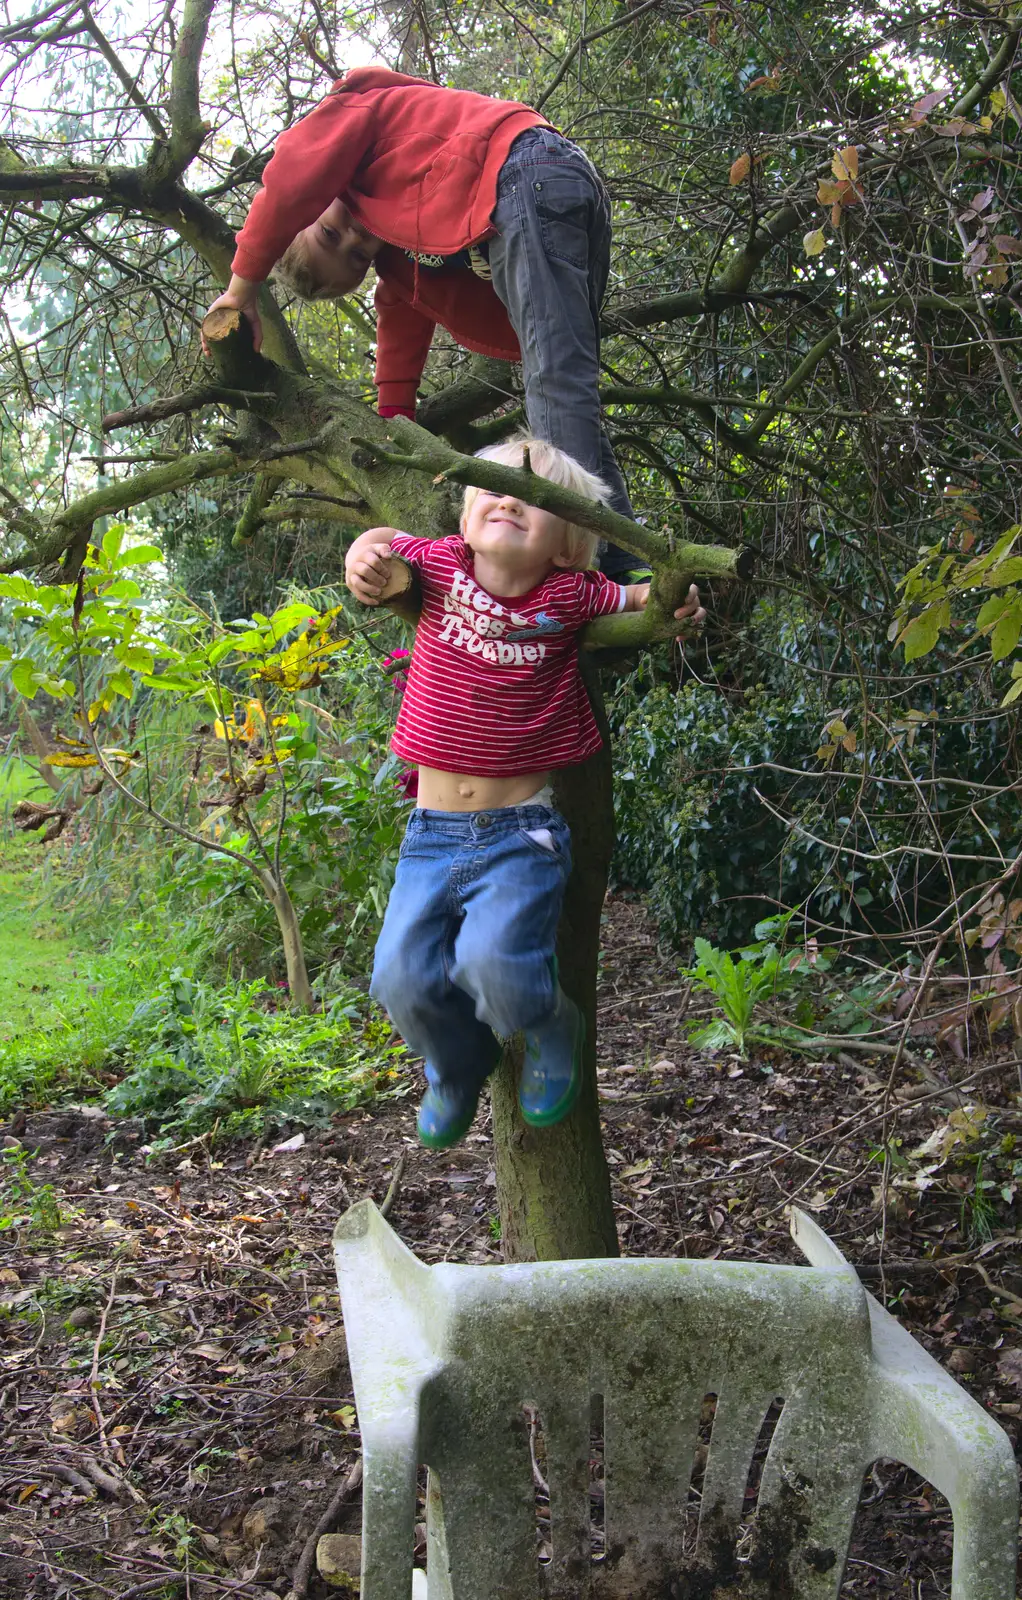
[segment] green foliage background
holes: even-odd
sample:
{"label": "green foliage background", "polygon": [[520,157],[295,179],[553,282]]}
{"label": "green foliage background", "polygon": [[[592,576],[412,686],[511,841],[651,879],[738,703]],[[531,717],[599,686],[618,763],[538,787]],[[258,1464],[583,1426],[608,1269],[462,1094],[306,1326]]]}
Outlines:
{"label": "green foliage background", "polygon": [[[709,592],[710,622],[701,645],[606,671],[615,749],[618,883],[645,891],[670,938],[742,943],[765,914],[798,904],[823,937],[915,960],[1019,855],[1017,708],[1021,606],[1005,535],[1022,520],[1018,433],[1022,422],[1020,116],[1012,76],[1020,26],[1014,5],[988,0],[952,12],[920,3],[696,5],[533,0],[500,9],[454,0],[339,6],[304,0],[284,11],[246,0],[216,15],[199,82],[209,134],[183,181],[229,232],[242,221],[275,135],[323,96],[333,70],[370,57],[450,84],[536,103],[593,157],[613,198],[616,234],[603,344],[605,416],[640,515],[669,534],[751,546],[759,562],[754,583]],[[68,192],[11,196],[0,246],[7,319],[0,329],[0,468],[8,501],[0,560],[17,564],[30,527],[112,475],[245,435],[246,418],[222,407],[104,434],[104,413],[203,381],[195,324],[217,286],[211,267],[152,206],[145,215]],[[401,636],[391,624],[363,638],[305,699],[303,741],[312,746],[282,850],[322,992],[362,984],[406,804],[385,748],[394,695],[375,663]],[[162,850],[107,788],[50,855],[60,911],[99,938],[109,912],[170,929],[195,962],[189,982],[276,982],[275,929],[235,869],[175,844]],[[21,38],[1,133],[0,179],[19,164],[76,170],[144,160],[153,132],[137,103],[167,115],[172,32],[164,7],[127,16],[110,3],[93,8],[138,89],[132,102],[93,37]],[[243,551],[230,543],[250,477],[153,500],[132,515],[129,538],[161,545],[166,589],[231,619],[271,611],[283,594],[319,596],[338,579],[348,527],[314,515],[267,524]],[[149,780],[165,804],[196,807],[203,793],[188,776],[199,713],[156,705],[144,685],[110,708],[104,739],[146,745]],[[307,363],[369,402],[375,329],[370,295],[286,310]],[[440,334],[423,381],[423,409],[470,373],[471,359]],[[470,450],[514,423],[515,405],[455,430],[458,447]],[[16,660],[37,647],[30,624],[0,611],[0,642]],[[7,748],[17,739],[17,699],[0,677],[0,722]],[[838,152],[853,150],[858,176],[832,211]]]}

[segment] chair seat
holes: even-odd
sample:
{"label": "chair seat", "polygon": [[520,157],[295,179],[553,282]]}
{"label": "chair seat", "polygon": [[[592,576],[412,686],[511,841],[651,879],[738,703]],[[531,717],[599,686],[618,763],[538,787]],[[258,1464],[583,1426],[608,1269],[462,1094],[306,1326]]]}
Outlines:
{"label": "chair seat", "polygon": [[[495,1267],[425,1266],[402,1244],[371,1201],[362,1201],[337,1224],[334,1246],[364,1452],[362,1600],[404,1600],[411,1580],[419,1468],[427,1467],[427,1576],[412,1579],[418,1600],[535,1600],[540,1592],[567,1600],[661,1600],[670,1592],[776,1593],[797,1600],[834,1600],[839,1592],[864,1469],[880,1456],[905,1462],[948,1496],[955,1519],[952,1600],[1014,1600],[1017,1479],[1010,1443],[1001,1429],[863,1289],[854,1270],[811,1218],[793,1211],[792,1232],[809,1265],[645,1259],[546,1262]],[[595,1407],[602,1446],[602,1549],[592,1539],[591,1423]],[[537,1472],[550,1493],[543,1559],[537,1557]],[[764,1457],[752,1514],[747,1493],[756,1447]],[[544,1446],[542,1472],[533,1458],[537,1428]]]}

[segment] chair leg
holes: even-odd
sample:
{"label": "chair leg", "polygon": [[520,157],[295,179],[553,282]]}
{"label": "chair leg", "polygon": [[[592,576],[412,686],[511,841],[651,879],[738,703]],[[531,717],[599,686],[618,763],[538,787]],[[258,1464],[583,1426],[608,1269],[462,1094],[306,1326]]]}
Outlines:
{"label": "chair leg", "polygon": [[951,1600],[1015,1600],[1017,1560],[1017,1516],[1012,1512],[1010,1492],[995,1504],[977,1504],[978,1497],[968,1492],[951,1501],[954,1526],[954,1537]]}
{"label": "chair leg", "polygon": [[374,1439],[363,1434],[363,1528],[361,1600],[395,1600],[396,1596],[407,1595],[412,1579],[414,1549],[417,1469],[417,1451],[413,1440],[400,1438]]}
{"label": "chair leg", "polygon": [[427,1483],[426,1516],[427,1542],[427,1570],[428,1584],[422,1600],[435,1600],[453,1600],[450,1569],[450,1559],[448,1554],[443,1502],[436,1472],[430,1468]]}

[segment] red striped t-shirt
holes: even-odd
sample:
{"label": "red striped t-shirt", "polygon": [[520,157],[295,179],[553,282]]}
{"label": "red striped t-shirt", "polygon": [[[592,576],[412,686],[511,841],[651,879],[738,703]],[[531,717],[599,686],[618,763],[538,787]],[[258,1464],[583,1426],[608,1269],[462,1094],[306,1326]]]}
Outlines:
{"label": "red striped t-shirt", "polygon": [[458,535],[429,541],[401,533],[390,540],[392,550],[420,574],[423,601],[410,672],[392,742],[394,751],[406,760],[448,772],[500,777],[547,770],[581,762],[600,748],[601,737],[577,666],[578,632],[590,619],[623,609],[626,591],[596,571],[556,570],[525,595],[505,599],[483,590],[474,580],[472,551]]}

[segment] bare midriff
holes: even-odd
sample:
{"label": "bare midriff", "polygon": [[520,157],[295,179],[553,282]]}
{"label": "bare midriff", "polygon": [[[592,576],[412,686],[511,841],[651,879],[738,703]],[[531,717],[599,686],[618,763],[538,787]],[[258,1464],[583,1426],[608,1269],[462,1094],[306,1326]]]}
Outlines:
{"label": "bare midriff", "polygon": [[429,809],[452,812],[459,811],[465,812],[491,810],[520,804],[535,794],[549,782],[550,773],[544,771],[507,777],[477,776],[452,773],[423,766],[419,766],[417,806]]}

